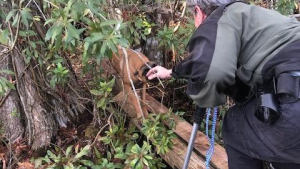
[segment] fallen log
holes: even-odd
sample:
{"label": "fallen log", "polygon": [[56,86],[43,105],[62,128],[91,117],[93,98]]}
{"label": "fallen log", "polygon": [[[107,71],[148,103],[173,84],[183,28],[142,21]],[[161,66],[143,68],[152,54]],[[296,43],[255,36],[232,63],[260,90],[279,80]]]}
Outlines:
{"label": "fallen log", "polygon": [[[228,169],[228,158],[224,148],[221,146],[215,143],[215,147],[214,154],[211,160],[211,166],[217,169]],[[174,130],[176,134],[188,143],[192,130],[192,125],[191,125],[187,122],[186,121],[181,119],[174,115],[170,116],[175,120],[176,124],[176,128]],[[206,152],[209,148],[209,142],[205,134],[199,131],[198,131],[194,146],[194,152],[195,152],[201,156],[205,158]],[[148,108],[148,110],[157,114],[162,113],[166,113],[169,111],[166,107],[149,95],[146,96],[146,97]],[[169,126],[170,125],[166,123],[166,125],[168,125]]]}
{"label": "fallen log", "polygon": [[[174,145],[172,150],[163,155],[161,155],[164,160],[173,168],[182,168],[184,161],[185,154],[187,149],[187,145],[177,138],[176,138],[172,140],[172,141]],[[130,102],[130,100],[127,100],[122,93],[119,93],[114,99],[120,107],[124,108],[123,109],[132,119],[131,121],[139,128],[141,128],[141,126],[137,120],[135,110]],[[205,160],[201,157],[195,153],[193,152],[191,156],[191,157],[188,169],[205,169]],[[151,103],[154,104],[156,103]]]}

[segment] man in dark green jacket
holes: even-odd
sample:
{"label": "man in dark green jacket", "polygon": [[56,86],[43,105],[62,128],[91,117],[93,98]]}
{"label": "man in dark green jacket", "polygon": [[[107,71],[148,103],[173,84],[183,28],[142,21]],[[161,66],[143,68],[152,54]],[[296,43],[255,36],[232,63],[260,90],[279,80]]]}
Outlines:
{"label": "man in dark green jacket", "polygon": [[[188,79],[187,93],[199,107],[208,108],[220,105],[225,103],[225,95],[231,96],[237,103],[226,114],[223,125],[223,137],[229,160],[229,169],[260,169],[262,165],[262,160],[271,162],[274,168],[289,169],[300,169],[300,80],[300,24],[297,20],[282,15],[274,11],[232,0],[190,0],[188,5],[193,7],[195,24],[197,28],[188,45],[189,57],[181,62],[172,69],[166,69],[160,66],[151,69],[147,75],[149,80],[158,77],[164,80],[171,77]],[[271,106],[265,105],[261,98],[265,93],[272,94]]]}

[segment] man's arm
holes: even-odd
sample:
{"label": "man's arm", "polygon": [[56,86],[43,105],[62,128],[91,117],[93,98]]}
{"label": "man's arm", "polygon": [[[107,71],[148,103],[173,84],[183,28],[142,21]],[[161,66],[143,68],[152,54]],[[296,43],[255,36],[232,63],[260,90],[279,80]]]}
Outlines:
{"label": "man's arm", "polygon": [[[237,69],[237,64],[241,43],[238,33],[232,28],[224,24],[219,24],[218,27],[216,39],[211,61],[207,70],[196,69],[192,72],[192,77],[188,85],[188,90],[187,92],[191,98],[195,101],[195,103],[201,107],[212,107],[220,105],[225,103],[225,96],[223,92],[226,88],[235,84],[235,73]],[[198,71],[207,71],[204,81],[196,81],[204,78],[202,77],[193,79],[193,77],[197,77],[198,73],[203,75],[203,72]],[[199,57],[200,61],[203,57]]]}
{"label": "man's arm", "polygon": [[199,107],[212,107],[223,104],[225,100],[224,90],[235,83],[235,74],[237,67],[237,62],[241,44],[240,46],[241,41],[237,32],[232,28],[224,24],[216,22],[200,26],[193,36],[190,42],[189,47],[190,56],[173,68],[173,73],[181,77],[188,78],[188,84],[187,93],[195,102]]}

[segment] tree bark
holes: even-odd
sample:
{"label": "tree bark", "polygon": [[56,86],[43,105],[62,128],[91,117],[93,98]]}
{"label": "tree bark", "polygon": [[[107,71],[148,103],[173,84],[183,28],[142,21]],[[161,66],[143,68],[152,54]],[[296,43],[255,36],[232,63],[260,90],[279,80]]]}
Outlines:
{"label": "tree bark", "polygon": [[11,55],[13,59],[12,59],[15,66],[17,89],[21,102],[22,107],[25,114],[26,124],[26,135],[29,141],[29,145],[31,145],[33,149],[36,149],[50,144],[51,137],[56,133],[56,127],[54,119],[52,114],[48,111],[40,92],[38,85],[33,79],[37,78],[33,68],[30,65],[26,66],[23,58],[21,54],[16,50],[14,50]]}
{"label": "tree bark", "polygon": [[[25,58],[16,48],[8,56],[0,55],[0,60],[3,60],[0,65],[0,70],[11,70],[15,72],[16,82],[16,90],[11,90],[2,98],[0,98],[0,119],[5,130],[6,135],[11,143],[22,137],[25,130],[25,136],[28,140],[28,144],[34,149],[47,146],[49,145],[52,137],[56,135],[57,129],[59,127],[66,127],[68,123],[77,123],[79,120],[78,116],[86,111],[86,106],[89,102],[89,99],[85,98],[87,95],[81,88],[73,74],[71,74],[69,83],[65,86],[63,91],[60,92],[52,89],[46,85],[47,78],[44,77],[46,70],[44,70],[38,66],[32,60],[29,64],[25,64]],[[0,51],[3,51],[5,47],[0,46]],[[9,59],[13,61],[9,65]]]}
{"label": "tree bark", "polygon": [[[26,137],[32,149],[36,149],[47,146],[50,144],[52,137],[56,135],[58,127],[67,127],[68,122],[75,124],[80,120],[79,116],[87,110],[85,105],[90,104],[90,97],[89,92],[85,92],[79,84],[77,80],[71,64],[66,53],[62,53],[64,60],[64,66],[70,69],[70,75],[68,83],[55,89],[52,89],[49,84],[50,79],[47,75],[47,64],[41,67],[33,56],[29,63],[25,63],[26,58],[19,50],[27,48],[26,43],[22,43],[17,42],[14,50],[10,52],[7,56],[1,51],[5,50],[6,46],[0,46],[0,70],[10,70],[15,72],[15,82],[16,90],[10,90],[2,99],[0,96],[0,126],[4,126],[5,133],[10,142],[8,143],[12,143],[19,138]],[[32,41],[43,40],[46,32],[44,25],[44,22],[34,22],[33,26],[30,29],[38,33],[39,36],[33,37]],[[33,2],[28,6],[32,11],[34,16],[39,16],[41,14],[37,7]],[[0,7],[3,12],[8,13],[11,9],[10,3],[6,3]],[[3,23],[1,28],[10,28],[11,33],[15,34],[16,32],[13,27],[9,27],[6,23]],[[36,1],[41,8],[40,4],[44,1]],[[42,49],[40,53],[44,53]],[[23,37],[19,37],[18,40],[22,38]],[[24,2],[30,2],[28,0]]]}
{"label": "tree bark", "polygon": [[[5,133],[4,133],[7,138],[10,142],[14,142],[19,139],[22,138],[24,131],[24,125],[22,121],[21,112],[22,110],[19,103],[19,98],[17,93],[15,90],[11,90],[7,92],[5,96],[1,97],[0,98],[0,122],[3,125]],[[3,57],[0,57],[1,61],[0,62],[0,70],[9,70],[13,71],[11,63],[11,56],[7,55]],[[11,78],[11,77],[7,75],[2,75],[6,78]],[[3,46],[0,46],[0,51],[4,50]]]}
{"label": "tree bark", "polygon": [[[84,97],[88,95],[80,88],[73,73],[71,74],[70,81],[61,93],[46,86],[47,79],[42,75],[46,74],[42,69],[35,65],[33,61],[28,64],[25,64],[25,57],[16,49],[6,56],[2,55],[1,54],[0,59],[3,60],[0,65],[0,70],[11,70],[15,72],[16,90],[10,90],[4,97],[0,98],[0,119],[5,130],[6,135],[11,143],[22,137],[25,130],[26,129],[25,135],[28,140],[28,144],[31,145],[32,149],[37,149],[49,145],[52,137],[55,136],[58,127],[66,127],[68,123],[75,123],[79,121],[79,115],[83,113],[86,109],[86,105],[89,103],[89,99]],[[5,47],[0,45],[0,51],[4,51]],[[11,64],[8,60],[12,60]]]}

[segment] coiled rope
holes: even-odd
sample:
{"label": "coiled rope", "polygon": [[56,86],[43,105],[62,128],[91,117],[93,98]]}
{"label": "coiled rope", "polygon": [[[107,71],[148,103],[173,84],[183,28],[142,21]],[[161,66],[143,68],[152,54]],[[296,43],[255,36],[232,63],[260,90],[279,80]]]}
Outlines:
{"label": "coiled rope", "polygon": [[217,117],[218,107],[214,107],[213,118],[212,127],[211,138],[210,140],[208,130],[209,122],[209,118],[211,114],[211,108],[207,108],[206,110],[207,114],[206,119],[206,136],[208,137],[210,144],[209,150],[207,151],[206,155],[206,159],[205,163],[206,169],[209,169],[210,165],[210,162],[214,152],[214,139],[216,124]]}

